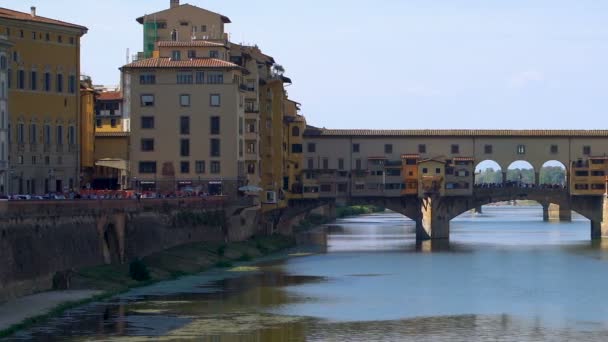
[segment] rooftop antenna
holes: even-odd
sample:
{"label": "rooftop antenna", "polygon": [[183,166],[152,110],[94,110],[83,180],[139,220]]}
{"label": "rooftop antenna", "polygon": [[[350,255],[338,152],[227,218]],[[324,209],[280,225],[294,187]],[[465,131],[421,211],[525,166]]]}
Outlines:
{"label": "rooftop antenna", "polygon": [[126,50],[126,64],[129,64],[130,62],[130,50],[128,47]]}

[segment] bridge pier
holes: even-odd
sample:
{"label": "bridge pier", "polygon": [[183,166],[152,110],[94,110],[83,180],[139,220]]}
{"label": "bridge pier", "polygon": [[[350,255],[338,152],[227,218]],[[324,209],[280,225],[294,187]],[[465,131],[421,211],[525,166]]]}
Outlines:
{"label": "bridge pier", "polygon": [[549,203],[547,204],[543,204],[543,220],[546,222],[570,222],[572,219],[572,213],[571,208],[569,205]]}
{"label": "bridge pier", "polygon": [[601,204],[600,209],[595,218],[591,220],[591,239],[604,239],[608,238],[608,197],[604,196],[600,198]]}
{"label": "bridge pier", "polygon": [[429,197],[420,199],[419,208],[419,214],[416,220],[416,237],[418,241],[426,240],[449,239],[449,226],[450,218],[444,206],[441,205],[441,201],[439,198]]}

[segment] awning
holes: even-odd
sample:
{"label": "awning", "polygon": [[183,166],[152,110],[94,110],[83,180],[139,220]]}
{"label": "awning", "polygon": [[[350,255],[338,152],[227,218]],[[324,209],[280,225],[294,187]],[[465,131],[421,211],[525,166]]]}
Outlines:
{"label": "awning", "polygon": [[128,171],[128,165],[127,161],[120,159],[111,159],[107,158],[109,159],[102,159],[95,162],[95,166],[100,166],[117,169],[121,170]]}

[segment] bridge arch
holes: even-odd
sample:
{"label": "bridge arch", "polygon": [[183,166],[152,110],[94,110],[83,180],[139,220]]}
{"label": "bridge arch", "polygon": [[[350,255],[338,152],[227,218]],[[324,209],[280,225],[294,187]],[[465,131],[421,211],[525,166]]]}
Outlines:
{"label": "bridge arch", "polygon": [[539,186],[544,187],[559,187],[566,188],[568,183],[568,174],[567,167],[561,161],[555,160],[551,160],[544,163],[541,168],[539,174]]}
{"label": "bridge arch", "polygon": [[503,181],[503,167],[497,162],[493,160],[485,160],[478,163],[475,168],[475,177],[474,181],[475,185],[480,186],[487,186],[491,184],[501,184]]}
{"label": "bridge arch", "polygon": [[538,174],[534,166],[529,162],[525,160],[516,160],[511,163],[508,167],[506,171],[506,185],[509,187],[528,187],[535,186],[538,182]]}

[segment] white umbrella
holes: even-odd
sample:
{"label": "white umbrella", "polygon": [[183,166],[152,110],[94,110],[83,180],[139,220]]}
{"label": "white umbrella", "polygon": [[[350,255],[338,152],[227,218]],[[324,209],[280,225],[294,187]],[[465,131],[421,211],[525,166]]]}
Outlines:
{"label": "white umbrella", "polygon": [[249,185],[241,187],[237,190],[244,192],[261,192],[263,189],[257,186],[252,185]]}

